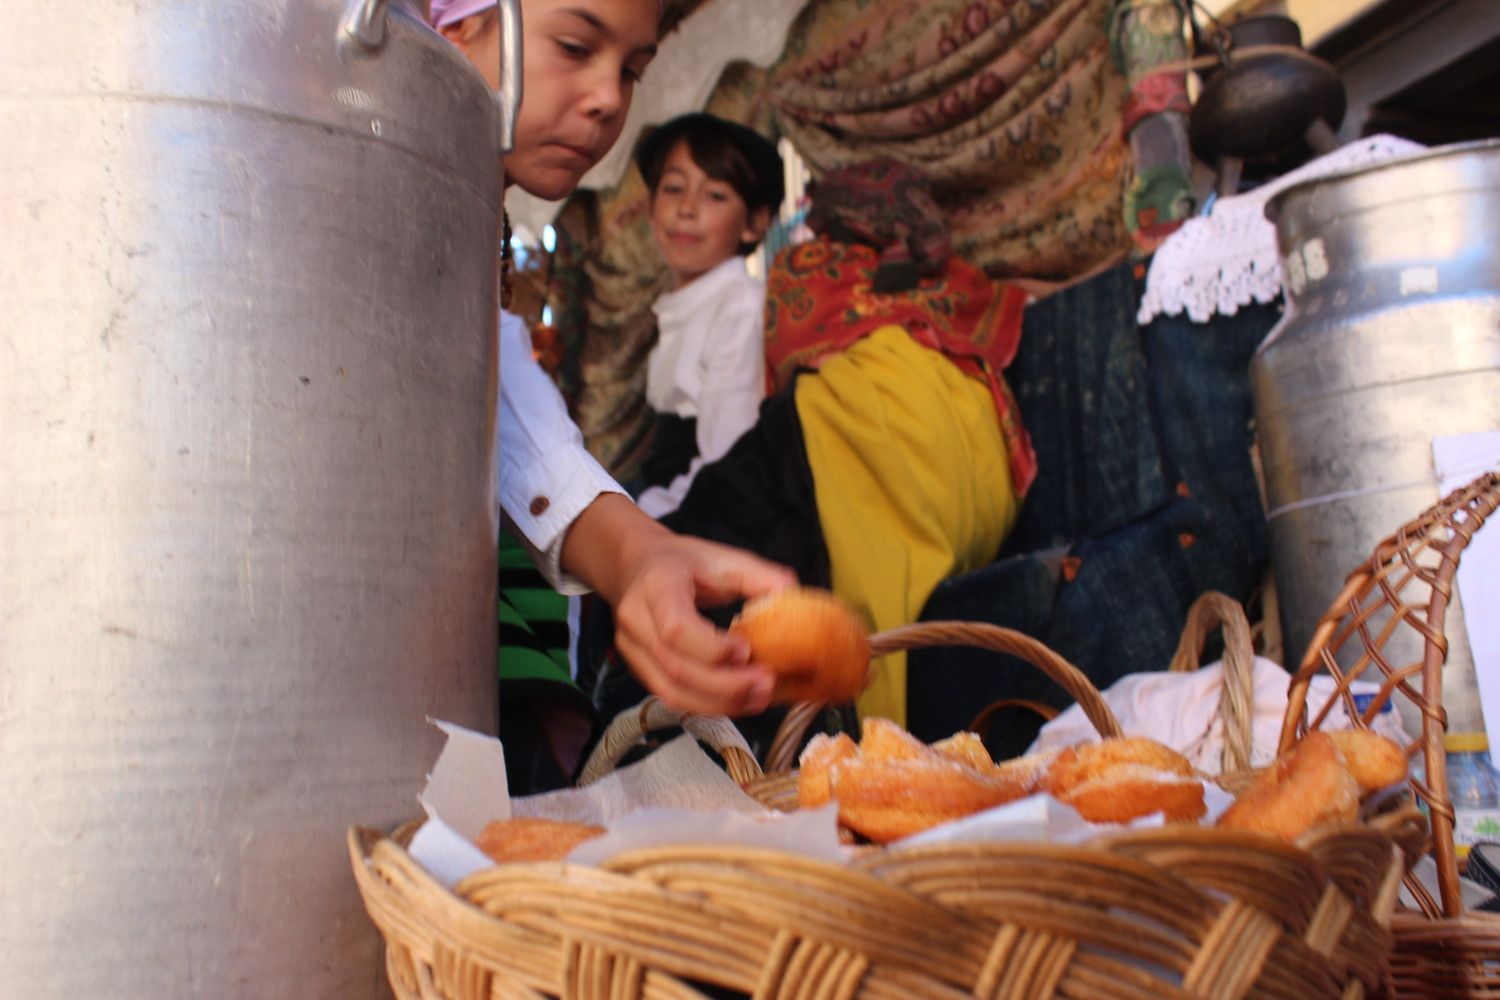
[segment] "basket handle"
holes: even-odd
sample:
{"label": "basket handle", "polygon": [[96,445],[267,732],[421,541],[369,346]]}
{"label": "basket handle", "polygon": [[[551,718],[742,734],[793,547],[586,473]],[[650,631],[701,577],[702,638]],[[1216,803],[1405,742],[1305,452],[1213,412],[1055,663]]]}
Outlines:
{"label": "basket handle", "polygon": [[609,725],[581,771],[577,784],[581,787],[591,784],[613,771],[629,750],[642,743],[649,732],[678,727],[713,749],[723,758],[730,777],[742,785],[761,776],[762,771],[740,730],[724,716],[685,714],[671,709],[654,697],[648,697],[634,708],[623,711]]}
{"label": "basket handle", "polygon": [[[872,658],[898,651],[943,646],[971,646],[1011,655],[1043,671],[1077,701],[1096,730],[1105,738],[1117,737],[1122,734],[1117,719],[1094,685],[1081,670],[1039,641],[1015,630],[985,623],[936,621],[911,624],[886,630],[869,637]],[[825,702],[799,704],[787,713],[767,755],[767,770],[773,773],[790,769],[808,727],[822,709]]]}
{"label": "basket handle", "polygon": [[[1443,738],[1448,723],[1442,701],[1443,666],[1447,656],[1446,615],[1460,558],[1472,538],[1500,508],[1500,473],[1490,471],[1451,493],[1376,545],[1370,557],[1347,576],[1344,586],[1319,621],[1292,681],[1278,749],[1282,754],[1312,726],[1320,725],[1328,707],[1316,718],[1308,718],[1307,696],[1313,675],[1325,671],[1341,680],[1340,693],[1356,726],[1363,728],[1345,683],[1373,666],[1385,677],[1376,702],[1393,697],[1398,690],[1422,712],[1422,736],[1406,750],[1423,752],[1426,782],[1411,784],[1429,805],[1432,851],[1436,863],[1442,913],[1452,919],[1464,914],[1453,835],[1454,811],[1449,791]],[[1422,636],[1422,658],[1417,664],[1392,664],[1382,648],[1398,625],[1413,629]],[[1382,609],[1394,609],[1398,615],[1378,630],[1370,624]],[[1347,646],[1359,655],[1351,667],[1341,667],[1337,654]],[[1438,565],[1425,566],[1420,557],[1428,550]],[[1416,595],[1401,593],[1408,584],[1418,589]],[[1420,692],[1409,681],[1420,673]]]}
{"label": "basket handle", "polygon": [[1221,761],[1221,772],[1227,774],[1247,770],[1251,763],[1254,706],[1253,691],[1254,652],[1249,622],[1240,603],[1219,592],[1209,591],[1199,596],[1190,608],[1177,648],[1168,668],[1171,672],[1190,672],[1199,669],[1206,639],[1215,627],[1222,627],[1225,646],[1218,712],[1224,724],[1224,746]]}
{"label": "basket handle", "polygon": [[966,731],[982,736],[986,735],[990,726],[1003,710],[1013,708],[1025,709],[1038,716],[1045,722],[1051,721],[1059,714],[1059,710],[1052,705],[1030,699],[1016,698],[1002,698],[994,701],[983,708],[966,727]]}

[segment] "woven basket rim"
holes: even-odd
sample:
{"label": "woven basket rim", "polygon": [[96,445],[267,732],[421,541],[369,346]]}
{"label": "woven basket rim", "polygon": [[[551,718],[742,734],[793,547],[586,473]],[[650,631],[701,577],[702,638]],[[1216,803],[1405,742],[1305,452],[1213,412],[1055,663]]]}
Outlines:
{"label": "woven basket rim", "polygon": [[[1349,699],[1344,672],[1337,655],[1346,646],[1359,653],[1348,672],[1350,680],[1373,666],[1384,679],[1372,713],[1385,698],[1408,698],[1422,713],[1422,736],[1408,745],[1408,755],[1423,754],[1426,781],[1411,780],[1411,789],[1428,803],[1431,816],[1431,852],[1437,865],[1439,899],[1407,879],[1421,909],[1398,908],[1392,917],[1392,994],[1402,1000],[1500,995],[1500,914],[1472,912],[1463,906],[1453,831],[1454,809],[1447,792],[1446,715],[1442,706],[1442,676],[1447,654],[1447,613],[1460,560],[1467,545],[1500,508],[1500,472],[1490,471],[1447,495],[1375,545],[1369,558],[1351,572],[1315,628],[1314,634],[1294,676],[1281,737],[1283,747],[1308,728],[1307,696],[1312,676],[1326,669],[1339,681],[1339,696]],[[1382,653],[1390,636],[1369,626],[1384,614],[1395,631],[1414,630],[1421,638],[1422,657],[1415,668],[1392,665]],[[1409,597],[1405,590],[1426,587],[1427,600]],[[1346,706],[1352,719],[1359,719],[1351,699]]]}
{"label": "woven basket rim", "polygon": [[[1371,823],[1333,824],[1294,846],[1256,834],[1191,826],[1111,833],[1074,846],[1043,841],[895,846],[868,850],[846,865],[768,850],[719,844],[674,845],[630,852],[599,868],[556,862],[513,863],[476,873],[450,892],[413,861],[402,844],[413,823],[391,835],[356,825],[347,831],[351,863],[368,912],[388,942],[388,968],[398,996],[476,1000],[491,993],[463,991],[465,983],[487,984],[491,976],[512,973],[533,990],[544,988],[556,944],[537,944],[528,926],[611,949],[630,946],[632,930],[570,928],[579,911],[616,914],[629,926],[666,928],[696,913],[754,912],[761,902],[738,893],[715,895],[719,882],[762,885],[765,872],[776,871],[781,893],[802,901],[768,919],[774,929],[806,908],[837,906],[840,898],[856,901],[866,927],[853,937],[898,946],[885,927],[901,913],[927,913],[951,933],[968,926],[961,950],[975,962],[986,937],[962,907],[955,911],[912,889],[933,878],[980,885],[1010,871],[1030,888],[1038,870],[1068,871],[1067,891],[1016,890],[1011,907],[1065,935],[1067,927],[1099,947],[1132,947],[1120,924],[1090,930],[1078,922],[1087,905],[1062,901],[1069,893],[1121,901],[1154,899],[1179,926],[1224,921],[1228,904],[1214,899],[1233,885],[1271,884],[1304,889],[1309,896],[1291,917],[1314,934],[1321,912],[1344,912],[1361,928],[1360,942],[1389,923],[1402,863],[1395,843],[1401,829],[1420,829],[1420,817],[1412,809]],[[745,969],[703,967],[684,955],[662,957],[663,974],[746,985]],[[946,974],[919,967],[930,947],[864,959],[861,970],[885,962],[887,980]],[[1368,989],[1384,974],[1384,955],[1358,955],[1342,950],[1347,975],[1363,975]],[[1161,960],[1175,953],[1170,925],[1162,925],[1138,947]],[[1300,953],[1299,939],[1284,928],[1275,932],[1275,954]],[[1196,957],[1184,952],[1172,960],[1178,976],[1222,974],[1196,970]],[[837,936],[837,924],[812,922],[810,933]],[[460,956],[481,972],[443,971]],[[1240,869],[1221,872],[1222,886],[1206,869],[1227,861]],[[1347,886],[1369,898],[1349,911]],[[1164,867],[1161,858],[1189,858],[1180,869]],[[504,915],[517,906],[528,914],[509,924]],[[584,990],[573,995],[600,998],[617,994]],[[1329,893],[1346,901],[1328,911]],[[565,900],[556,914],[545,908],[558,898]],[[1237,944],[1221,942],[1221,948],[1237,955]]]}

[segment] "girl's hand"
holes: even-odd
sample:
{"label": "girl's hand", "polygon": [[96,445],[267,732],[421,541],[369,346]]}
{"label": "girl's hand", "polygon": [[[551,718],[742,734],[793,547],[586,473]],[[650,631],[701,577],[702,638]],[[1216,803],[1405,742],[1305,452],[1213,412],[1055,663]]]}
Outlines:
{"label": "girl's hand", "polygon": [[617,647],[645,686],[675,710],[704,714],[746,715],[761,711],[768,705],[774,680],[768,667],[750,663],[746,641],[718,630],[696,609],[782,590],[797,583],[792,571],[734,548],[672,532],[649,517],[622,495],[604,494],[585,510],[570,529],[562,550],[562,565],[569,573],[596,589],[615,610]]}

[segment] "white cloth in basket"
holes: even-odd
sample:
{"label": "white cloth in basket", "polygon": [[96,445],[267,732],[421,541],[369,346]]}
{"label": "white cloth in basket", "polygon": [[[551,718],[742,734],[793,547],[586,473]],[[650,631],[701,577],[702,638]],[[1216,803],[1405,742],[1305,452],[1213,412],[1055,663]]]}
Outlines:
{"label": "white cloth in basket", "polygon": [[1378,135],[1354,141],[1247,193],[1216,201],[1210,215],[1188,219],[1153,255],[1137,319],[1143,326],[1159,315],[1179,315],[1185,311],[1191,320],[1206,324],[1214,314],[1232,315],[1253,301],[1264,304],[1273,301],[1281,292],[1282,274],[1273,224],[1264,217],[1266,203],[1278,192],[1301,181],[1368,166],[1425,149],[1422,145],[1388,135]]}
{"label": "white cloth in basket", "polygon": [[[1224,740],[1224,721],[1218,711],[1224,664],[1217,662],[1189,672],[1147,672],[1124,676],[1102,694],[1126,735],[1150,737],[1186,755],[1199,770],[1210,775],[1220,773]],[[1287,701],[1291,676],[1275,662],[1256,656],[1253,672],[1252,766],[1263,766],[1275,757]],[[1045,725],[1028,752],[1038,752],[1099,740],[1097,732],[1076,703]],[[1309,717],[1315,717],[1336,690],[1331,676],[1314,676],[1307,697]],[[1389,703],[1376,717],[1375,730],[1404,744],[1407,740],[1396,713]],[[1323,728],[1349,728],[1350,722],[1341,702],[1336,702]],[[1379,690],[1375,683],[1354,682],[1349,688],[1356,698],[1373,696]]]}

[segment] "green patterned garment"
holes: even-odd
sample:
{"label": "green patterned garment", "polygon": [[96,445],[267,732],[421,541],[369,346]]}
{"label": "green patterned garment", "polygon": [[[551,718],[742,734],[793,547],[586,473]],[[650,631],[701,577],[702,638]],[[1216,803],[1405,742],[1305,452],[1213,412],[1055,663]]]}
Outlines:
{"label": "green patterned garment", "polygon": [[508,533],[502,533],[499,551],[500,576],[499,617],[500,627],[499,674],[502,682],[525,679],[546,680],[571,685],[568,651],[567,598],[552,588],[532,563],[525,548]]}

